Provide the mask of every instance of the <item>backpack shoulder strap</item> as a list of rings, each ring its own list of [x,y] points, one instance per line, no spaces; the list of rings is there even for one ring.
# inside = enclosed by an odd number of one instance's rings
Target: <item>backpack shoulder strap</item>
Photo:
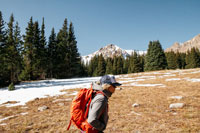
[[[95,95],[98,94],[102,94],[104,96],[106,95],[101,91],[97,91]]]

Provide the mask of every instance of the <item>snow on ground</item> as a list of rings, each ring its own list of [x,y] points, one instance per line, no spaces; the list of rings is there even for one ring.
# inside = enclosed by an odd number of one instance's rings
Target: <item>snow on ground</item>
[[[182,96],[172,96],[169,98],[174,99],[180,100],[184,97]]]
[[[166,81],[170,81],[181,80],[180,78],[169,78],[171,79],[166,79]]]
[[[46,80],[30,82],[25,82],[15,86],[16,88],[16,90],[12,91],[8,91],[8,89],[6,88],[1,88],[0,91],[0,105],[9,101],[16,101],[19,103],[13,104],[8,104],[5,106],[10,106],[25,105],[26,103],[27,102],[36,98],[43,98],[48,96],[52,96],[59,95],[66,93],[67,92],[59,92],[64,89],[83,88],[89,88],[91,83],[100,79],[100,77],[93,77],[91,78],[82,78],[64,79]],[[70,95],[76,95],[77,92],[74,92],[74,93]]]
[[[165,85],[161,84],[143,84],[131,83],[132,84],[128,84],[132,86],[137,86],[150,87],[158,86],[161,87],[167,87]]]
[[[66,92],[61,92],[61,90],[71,89],[78,88],[89,88],[92,82],[96,81],[100,79],[100,77],[91,77],[89,78],[82,78],[64,79],[44,80],[40,81],[28,82],[24,82],[20,84],[15,86],[16,90],[12,91],[8,91],[8,89],[6,88],[1,88],[0,91],[0,106],[5,106],[9,107],[10,106],[25,105],[27,101],[33,100],[36,98],[43,98],[49,96],[54,96],[59,95],[66,94]],[[150,79],[154,79],[161,78],[161,75],[155,76],[152,75],[144,76],[147,73],[143,73],[144,75],[139,74],[133,74],[137,77],[132,78],[128,77],[131,75],[119,75],[115,76],[119,81],[119,82],[123,84],[122,87],[125,86],[147,86],[152,87],[150,86],[167,87],[163,84],[141,84],[137,83],[140,81],[144,81]],[[191,82],[200,82],[200,79],[196,78],[190,78],[186,77],[181,79],[179,78],[172,78],[166,79],[166,81],[181,80],[185,80]],[[162,77],[173,76],[175,76],[174,71],[166,73],[154,72],[150,74],[163,74]],[[199,70],[197,71],[180,70],[176,70],[177,74],[181,74],[179,73],[184,72],[196,73],[200,72]],[[17,103],[15,104],[11,104],[7,101],[17,101]],[[76,95],[77,93],[75,90],[73,93],[68,95]],[[3,104],[4,103],[5,103],[8,102],[8,104]]]
[[[138,77],[135,78],[139,79],[144,79],[142,78],[149,79],[156,79],[156,76],[142,76]]]
[[[191,74],[200,73],[200,71],[193,71],[195,72],[191,72]]]
[[[121,84],[133,82],[144,81],[146,80],[144,79],[135,79],[137,80],[131,79],[127,79],[129,80],[121,81],[120,82]]]
[[[1,122],[8,119],[15,117],[16,116],[10,116],[0,119],[0,123]]]
[[[20,115],[27,115],[29,113],[27,112],[23,113],[21,113],[17,115],[10,116],[3,118],[0,119],[0,123],[1,122],[8,119],[13,118]],[[6,123],[3,123],[3,125],[6,125]]]
[[[187,81],[196,82],[200,82],[200,79],[197,79],[193,78],[191,79],[187,79]]]
[[[159,77],[165,77],[176,76],[176,74],[165,74],[162,76]]]

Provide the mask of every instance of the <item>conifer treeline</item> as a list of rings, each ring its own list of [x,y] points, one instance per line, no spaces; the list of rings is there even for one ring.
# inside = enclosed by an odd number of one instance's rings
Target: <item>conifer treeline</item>
[[[14,15],[12,14],[8,23],[6,24],[3,19],[1,11],[0,12],[0,87],[5,86],[10,84],[14,84],[20,81],[27,80],[37,80],[51,78],[66,78],[86,76],[101,76],[107,74],[121,74],[134,73],[146,71],[150,71],[168,69],[178,69],[195,68],[200,67],[200,53],[197,48],[193,48],[186,53],[173,52],[173,51],[165,53],[164,52],[161,45],[159,41],[149,42],[148,50],[146,55],[140,55],[136,52],[132,53],[132,55],[127,57],[120,56],[118,57],[104,59],[102,55],[96,56],[92,58],[90,62],[86,64],[82,63],[80,55],[78,51],[76,38],[74,32],[74,28],[72,22],[68,25],[67,19],[65,19],[62,27],[56,35],[54,28],[52,28],[51,33],[48,39],[46,39],[45,32],[45,28],[44,17],[40,28],[38,21],[33,21],[33,18],[31,17],[27,27],[25,35],[22,36],[20,33],[20,28],[18,24],[14,19]]]
[[[68,28],[68,22],[66,18],[62,27],[58,33],[56,34],[53,27],[49,37],[48,42],[45,36],[45,28],[44,17],[40,28],[38,21],[33,21],[33,18],[31,17],[27,27],[25,35],[21,36],[19,27],[18,23],[14,19],[14,15],[12,14],[6,28],[6,24],[3,19],[1,11],[0,13],[0,86],[5,86],[11,83],[16,83],[23,80],[36,80],[50,78],[68,78],[82,76],[83,72],[82,73],[83,67],[81,64],[81,60],[80,55],[77,48],[77,43],[74,31],[73,23],[71,22]]]
[[[93,57],[89,63],[85,67],[88,74],[88,76],[101,76],[105,74],[121,74],[134,73],[147,71],[151,71],[169,69],[181,69],[196,68],[200,67],[200,52],[197,48],[193,48],[186,53],[172,52],[174,51],[164,53],[164,51],[159,41],[150,41],[148,47],[148,49],[146,55],[140,55],[136,52],[132,53],[132,55],[125,58],[121,56],[119,57],[109,58],[105,59],[101,56],[103,55]]]
[[[94,56],[88,64],[87,63],[85,69],[89,77],[90,76],[102,76],[106,74],[115,74],[113,75],[121,74],[134,73],[138,72],[142,72],[143,71],[144,59],[144,55],[138,55],[137,51],[136,53],[135,51],[132,55],[125,58],[122,56],[115,56],[114,58],[110,58],[104,59],[102,55],[96,56]]]

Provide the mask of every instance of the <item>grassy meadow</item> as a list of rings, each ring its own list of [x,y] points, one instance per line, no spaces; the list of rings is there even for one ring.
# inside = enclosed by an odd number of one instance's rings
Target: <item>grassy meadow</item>
[[[109,121],[105,133],[166,133],[189,132],[200,133],[200,69],[189,69],[187,70],[170,70],[147,72],[133,74],[121,75],[117,76],[117,80],[124,84],[119,88],[116,91],[109,100]],[[62,133],[67,132],[67,128],[70,117],[70,105],[74,95],[70,95],[81,88],[76,88],[78,89],[64,90],[67,93],[63,95],[45,98],[37,98],[33,101],[29,101],[25,106],[7,107],[0,105],[0,133],[5,133]],[[184,103],[183,108],[168,108],[171,103]],[[75,126],[71,126],[69,133],[80,133]],[[38,111],[38,107],[42,106],[45,105],[49,108],[43,111]],[[9,101],[12,104],[18,101]],[[179,96],[179,98],[175,98],[172,96]]]

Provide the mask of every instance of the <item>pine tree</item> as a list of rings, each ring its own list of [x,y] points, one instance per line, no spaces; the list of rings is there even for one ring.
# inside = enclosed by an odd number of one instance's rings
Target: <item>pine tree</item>
[[[84,62],[81,62],[81,66],[79,76],[83,77],[87,77],[88,75],[88,63],[85,64]]]
[[[126,74],[128,73],[128,71],[130,60],[130,56],[126,57],[126,58],[123,65],[123,73]]]
[[[20,76],[21,71],[22,73],[23,59],[22,55],[23,49],[23,44],[22,37],[20,32],[20,28],[17,21],[15,26],[14,33],[14,40],[16,48],[16,55],[15,53],[16,60],[18,63],[16,65],[18,69],[17,68],[16,73],[19,80],[21,78],[19,78]]]
[[[34,79],[45,79],[47,64],[46,61],[47,63],[47,56],[46,45],[45,30],[44,19],[43,17],[42,28],[41,26],[41,30],[40,32],[39,23],[36,21],[33,25],[33,32],[34,36],[33,43],[34,51],[35,55],[33,64],[33,68],[34,72],[33,70]]]
[[[97,71],[98,61],[98,57],[95,55],[90,61],[88,67],[88,75],[91,76],[95,76]]]
[[[186,69],[191,68],[192,68],[190,65],[190,61],[192,57],[191,56],[191,51],[189,50],[187,50],[186,59],[185,57],[186,61]]]
[[[123,72],[123,61],[124,63],[123,58],[124,57],[120,56],[118,57],[117,58],[117,71],[116,69],[117,73],[118,74],[122,74]]]
[[[6,47],[5,49],[7,37],[6,34],[5,23],[3,19],[3,17],[1,11],[0,12],[0,86],[4,86],[9,84],[10,83],[9,79],[10,80],[9,72],[6,60],[5,61]]]
[[[56,53],[57,55],[56,50],[57,43],[56,38],[56,34],[54,30],[54,28],[52,28],[51,35],[49,36],[48,49],[48,75],[49,73],[48,77],[52,78],[55,77],[55,72],[54,68],[56,67]]]
[[[106,74],[112,74],[112,65],[113,67],[112,62],[112,58],[107,58],[106,61]]]
[[[68,31],[67,24],[67,19],[65,19],[64,22],[62,29],[61,28],[57,35],[57,39],[56,54],[57,52],[56,57],[56,64],[55,71],[56,75],[55,75],[56,77],[54,78],[68,78],[70,74],[69,69],[70,71],[69,66],[70,62],[71,64],[70,59],[69,50],[67,44],[68,33],[67,29]]]
[[[5,23],[3,19],[3,17],[1,11],[0,12],[0,46],[2,49],[5,45],[7,38],[6,36]]]
[[[149,45],[145,59],[145,63],[144,70],[146,71],[161,70],[166,68],[167,67],[167,63],[165,55],[161,45],[159,41],[154,41],[152,42],[150,41]]]
[[[102,54],[101,54],[98,59],[98,61],[97,72],[95,76],[103,76],[105,74],[106,70],[106,66],[104,58]]]
[[[76,77],[80,75],[81,61],[80,54],[78,53],[77,44],[77,43],[74,32],[74,28],[72,23],[71,21],[69,28],[68,36],[67,40],[67,44],[69,55],[69,77],[73,77],[77,76]]]
[[[176,60],[176,68],[181,69],[182,69],[182,62],[181,57],[181,53],[177,52],[176,54],[175,52]]]
[[[117,73],[117,58],[116,55],[113,59],[113,72],[112,72],[115,76]]]
[[[177,62],[176,53],[175,55],[174,51],[170,51],[172,52],[168,52],[165,54],[166,56],[168,67],[168,69],[176,69],[177,67]]]
[[[40,58],[41,62],[40,60],[40,66],[39,64],[40,68],[40,77],[41,79],[45,79],[46,72],[47,66],[47,51],[46,46],[47,44],[45,34],[45,30],[44,17],[43,17],[41,29],[41,35],[40,39],[41,37],[40,42]]]
[[[18,76],[20,72],[21,60],[20,53],[19,49],[18,49],[20,45],[20,41],[18,36],[15,35],[20,34],[19,31],[19,29],[15,29],[14,24],[14,18],[13,13],[10,17],[10,20],[8,24],[8,35],[7,35],[8,37],[7,41],[6,48],[7,53],[5,54],[6,56],[6,61],[8,64],[9,73],[10,77],[10,82],[14,83],[14,84],[19,81]],[[18,25],[15,26],[18,28]]]
[[[39,28],[39,24],[36,20],[36,22],[34,22],[33,27],[33,43],[32,45],[34,50],[33,51],[34,55],[35,55],[32,61],[33,63],[32,62],[33,66],[32,64],[33,75],[34,79],[39,79],[40,75],[40,71],[41,67],[40,68],[41,64],[40,66],[41,62],[41,56],[40,49],[41,51],[40,46],[41,45],[40,42],[41,37],[40,39],[41,34],[40,36],[41,33]]]
[[[185,69],[186,65],[186,53],[182,53],[180,54],[181,58],[181,68],[184,69]]]
[[[137,53],[136,54],[135,50],[133,55],[131,55],[130,60],[129,68],[128,69],[128,73],[132,73],[141,72],[142,70],[139,57]]]
[[[186,65],[187,63],[186,68],[195,68],[200,67],[200,57],[198,53],[199,52],[197,48],[192,48],[190,52],[189,50],[186,57]]]
[[[34,38],[34,30],[32,17],[31,16],[29,23],[28,22],[28,27],[26,29],[26,33],[24,37],[24,51],[23,55],[24,59],[24,69],[20,77],[22,78],[20,79],[27,80],[33,80],[34,78],[33,71],[34,73],[34,65],[35,55]]]
[[[138,56],[140,63],[140,72],[144,72],[144,65],[145,59],[145,55],[144,54],[142,55],[138,55]]]

